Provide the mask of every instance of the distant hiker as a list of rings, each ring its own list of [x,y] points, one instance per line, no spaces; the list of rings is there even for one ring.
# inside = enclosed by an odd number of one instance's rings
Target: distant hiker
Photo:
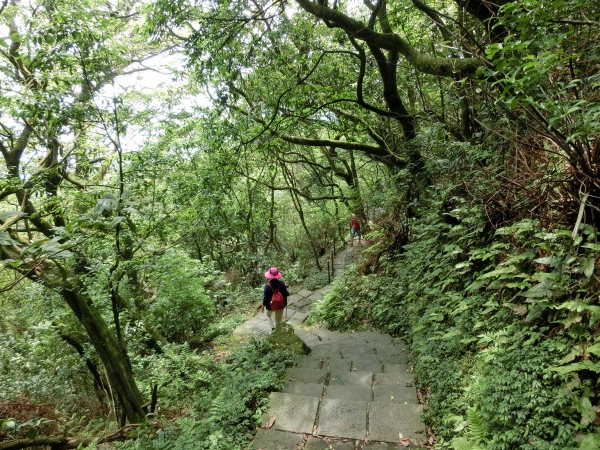
[[[361,242],[362,233],[361,232],[361,228],[359,220],[354,213],[353,215],[352,213],[350,226],[351,228],[351,241],[349,245],[353,245],[353,243],[355,235],[358,235],[358,244],[362,243]]]
[[[282,322],[283,313],[284,309],[287,305],[287,300],[289,293],[287,289],[287,284],[282,279],[281,281],[282,275],[276,267],[272,267],[263,274],[268,281],[264,286],[261,312],[264,312],[266,307],[267,319],[272,331],[274,331],[278,324]],[[282,306],[278,298],[280,293],[283,298]],[[273,321],[273,315],[275,316]]]

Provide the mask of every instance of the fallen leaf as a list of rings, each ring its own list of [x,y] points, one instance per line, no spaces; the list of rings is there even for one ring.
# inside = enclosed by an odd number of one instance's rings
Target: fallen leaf
[[[408,447],[409,447],[410,443],[410,438],[402,438],[404,439],[400,439],[402,440],[400,441],[403,446]]]
[[[276,417],[272,416],[269,421],[266,423],[265,428],[267,429],[271,428],[274,424],[276,420]]]
[[[394,400],[394,396],[389,397],[392,399],[390,400]]]
[[[308,440],[308,436],[307,434],[303,434],[303,440],[306,441]]]
[[[401,433],[399,433],[399,438],[402,439],[403,439],[403,434]]]
[[[370,439],[369,438],[365,438],[364,443],[367,444],[369,443]]]

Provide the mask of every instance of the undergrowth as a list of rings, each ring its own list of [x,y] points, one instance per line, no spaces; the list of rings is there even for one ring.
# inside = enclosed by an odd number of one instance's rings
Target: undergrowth
[[[173,394],[174,398],[186,392],[193,400],[193,407],[190,413],[178,419],[157,432],[149,428],[142,431],[139,439],[119,445],[121,449],[152,450],[202,449],[219,450],[232,450],[245,448],[249,436],[260,424],[261,418],[268,405],[268,394],[283,387],[286,364],[290,363],[294,357],[292,353],[276,348],[266,339],[258,338],[251,338],[246,344],[232,352],[224,362],[213,363],[208,366],[197,361],[196,370],[201,367],[199,371],[182,378],[190,383],[177,386]],[[192,359],[184,347],[173,354]],[[166,362],[162,371],[166,377],[170,372],[170,365]],[[186,367],[185,363],[179,362],[172,367]]]
[[[450,197],[447,190],[412,224],[411,241],[400,254],[381,256],[378,275],[362,275],[358,265],[347,271],[314,310],[314,319],[333,329],[345,330],[365,324],[408,338],[414,358],[415,375],[428,407],[423,419],[435,430],[438,448],[507,450],[512,449],[539,449],[600,448],[600,430],[598,419],[598,383],[600,343],[598,294],[595,270],[596,252],[600,250],[590,229],[583,227],[574,242],[570,230],[545,230],[534,220],[525,220],[495,231],[489,228],[481,206],[471,204],[458,196]],[[454,206],[450,213],[446,207],[449,202]]]

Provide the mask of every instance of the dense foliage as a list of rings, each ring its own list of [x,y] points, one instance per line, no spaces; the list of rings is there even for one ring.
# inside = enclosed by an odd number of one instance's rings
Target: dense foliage
[[[101,434],[124,440],[123,448],[246,448],[272,389],[278,389],[289,355],[274,351],[265,339],[240,342],[231,331],[257,310],[264,269],[276,264],[295,289],[320,287],[328,282],[330,257],[346,243],[349,214],[356,213],[366,228],[369,246],[355,268],[338,281],[315,312],[311,323],[341,330],[374,327],[408,339],[420,391],[428,407],[424,417],[441,449],[594,448],[600,447],[600,344],[597,264],[600,186],[600,5],[581,0],[529,1],[443,0],[312,1],[86,0],[0,1],[0,259],[0,440],[66,435],[94,449]]]

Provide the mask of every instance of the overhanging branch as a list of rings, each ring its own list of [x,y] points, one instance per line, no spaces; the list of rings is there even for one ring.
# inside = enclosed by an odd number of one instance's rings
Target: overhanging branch
[[[370,29],[366,24],[351,18],[338,11],[309,0],[296,0],[300,7],[317,18],[328,21],[345,30],[348,35],[384,50],[396,51],[403,55],[414,68],[423,73],[453,78],[473,75],[482,64],[476,59],[446,58],[427,57],[418,52],[410,43],[394,33],[380,33]]]

